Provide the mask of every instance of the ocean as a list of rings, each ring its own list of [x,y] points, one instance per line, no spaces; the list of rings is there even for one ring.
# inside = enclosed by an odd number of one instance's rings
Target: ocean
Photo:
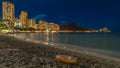
[[[104,54],[106,54],[111,55],[115,57],[120,58],[120,32],[116,32],[102,33],[78,33],[74,32],[76,33],[72,32],[74,33],[23,33],[17,34],[15,35],[19,38],[25,38],[39,41],[40,42],[44,42],[48,44],[52,44],[65,46],[69,46],[74,47],[78,49],[81,49],[94,51]]]

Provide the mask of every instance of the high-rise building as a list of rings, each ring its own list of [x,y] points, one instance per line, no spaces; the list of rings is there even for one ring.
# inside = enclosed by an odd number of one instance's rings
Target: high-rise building
[[[2,16],[3,20],[9,20],[13,22],[14,22],[15,18],[15,13],[14,8],[15,10],[14,5],[15,4],[8,2],[2,2],[2,12],[3,18]]]
[[[20,18],[20,23],[22,23],[22,27],[24,28],[28,28],[28,13],[25,11],[21,11]]]
[[[29,19],[28,23],[29,27],[29,28],[33,28],[36,24],[36,20],[34,19]]]

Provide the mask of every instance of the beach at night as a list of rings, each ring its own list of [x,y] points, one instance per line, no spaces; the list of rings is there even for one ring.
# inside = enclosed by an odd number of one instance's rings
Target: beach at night
[[[119,10],[120,5],[120,1],[118,0],[64,0],[0,0],[0,68],[120,68],[120,14],[120,8]]]
[[[30,41],[23,40],[15,38],[16,37],[0,34],[0,58],[1,56],[0,61],[0,67],[2,68],[6,67],[11,68],[15,67],[13,68],[119,68],[120,66],[120,62],[119,60],[113,59],[107,57],[103,57],[98,54],[98,55],[89,54],[80,52],[73,51],[69,49],[66,50],[66,49],[58,47],[56,47],[48,45],[37,43]],[[60,54],[73,56],[77,58],[77,63],[75,64],[69,64],[62,62],[57,61],[56,62],[55,57],[58,54]]]

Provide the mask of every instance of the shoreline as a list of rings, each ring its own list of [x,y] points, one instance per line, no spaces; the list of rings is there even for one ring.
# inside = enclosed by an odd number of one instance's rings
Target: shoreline
[[[23,33],[110,33],[111,31],[102,32],[98,31],[91,31],[87,30],[89,31],[55,31],[51,32],[53,31],[48,32],[42,31],[17,31],[13,32],[15,31],[11,32],[2,32],[0,33],[6,34],[10,34]]]
[[[26,67],[29,68],[29,67],[34,67],[35,68],[37,66],[37,64],[39,64],[38,66],[43,66],[41,67],[42,68],[46,67],[47,68],[49,67],[49,68],[61,67],[61,68],[64,68],[64,67],[73,67],[73,68],[84,67],[88,68],[89,67],[89,68],[93,68],[94,67],[94,68],[101,68],[101,67],[104,67],[104,68],[111,68],[112,65],[112,68],[117,68],[117,67],[120,67],[120,63],[119,63],[120,61],[117,61],[109,58],[100,57],[96,55],[89,55],[90,54],[78,53],[73,51],[71,51],[69,49],[68,50],[67,49],[64,49],[62,48],[63,49],[56,47],[56,45],[55,46],[50,46],[48,45],[47,46],[45,44],[41,44],[37,42],[29,41],[29,40],[28,41],[22,40],[21,39],[18,39],[14,37],[11,37],[6,35],[0,35],[1,38],[0,38],[0,48],[4,49],[11,48],[12,49],[13,48],[13,49],[18,49],[18,51],[11,51],[10,52],[8,51],[4,53],[4,52],[0,52],[0,55],[1,57],[6,57],[10,59],[14,59],[14,62],[16,62],[16,63],[13,63],[14,65],[11,64],[10,66],[16,67],[16,65],[18,65],[18,68],[20,68],[20,66],[19,65],[21,64],[19,62],[22,62],[23,66],[22,67]],[[57,55],[57,54],[67,54],[68,55],[74,56],[78,58],[78,63],[74,65],[71,65],[71,64],[61,63],[61,62],[58,62],[54,60],[55,55]],[[5,67],[6,64],[7,64],[6,62],[8,62],[8,61],[12,63],[12,60],[10,61],[10,60],[6,60],[6,58],[3,59],[2,60],[4,60],[4,62],[2,64],[0,64],[0,67],[1,65],[4,67]],[[24,59],[23,61],[21,61],[19,59]],[[16,57],[19,61],[15,60]],[[45,64],[42,62],[44,60]],[[27,63],[24,65],[23,63]],[[36,64],[32,63],[35,62]],[[1,54],[4,56],[1,56]],[[12,56],[9,56],[9,55],[12,55]],[[34,59],[34,61],[32,59]],[[25,62],[24,60],[26,60]],[[28,63],[27,61],[29,61]],[[4,65],[2,65],[4,63]],[[40,62],[41,64],[39,64]],[[40,59],[40,60],[37,60]],[[6,40],[8,40],[6,41]],[[8,53],[6,54],[6,53]],[[2,63],[0,62],[0,63]],[[33,65],[31,66],[31,65]],[[53,65],[51,66],[51,65]],[[74,49],[75,50],[75,49]],[[21,57],[20,57],[21,56]],[[1,59],[0,59],[1,60]],[[43,63],[43,64],[42,63]],[[53,67],[52,67],[53,66]]]
[[[55,48],[65,49],[71,51],[78,52],[79,54],[79,52],[83,53],[92,54],[100,55],[101,57],[101,54],[103,58],[103,56],[106,57],[110,57],[114,59],[118,59],[117,60],[119,59],[120,62],[120,56],[118,52],[114,52],[106,50],[102,50],[98,49],[88,48],[80,46],[80,47],[67,44],[56,43],[52,42],[48,42],[35,40],[23,37],[23,39],[22,37],[21,40],[28,41],[29,43],[29,41],[34,43],[43,44],[50,46],[57,47]],[[17,37],[19,36],[13,35],[8,35],[10,36],[14,37],[13,36],[16,38],[20,39],[20,38]],[[74,50],[73,51],[73,49],[74,49]]]

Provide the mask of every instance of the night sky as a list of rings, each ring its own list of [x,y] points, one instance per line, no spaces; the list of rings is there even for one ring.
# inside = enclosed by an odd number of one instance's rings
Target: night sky
[[[21,11],[27,11],[29,15],[29,18],[34,18],[38,20],[39,19],[43,19],[49,22],[55,22],[59,24],[64,24],[75,23],[80,26],[89,29],[99,29],[104,27],[108,27],[110,30],[115,31],[120,31],[120,1],[118,0],[7,0],[15,4],[15,15],[18,19]],[[0,1],[0,18],[2,18],[2,0],[1,0]],[[3,0],[4,1],[6,0]]]

